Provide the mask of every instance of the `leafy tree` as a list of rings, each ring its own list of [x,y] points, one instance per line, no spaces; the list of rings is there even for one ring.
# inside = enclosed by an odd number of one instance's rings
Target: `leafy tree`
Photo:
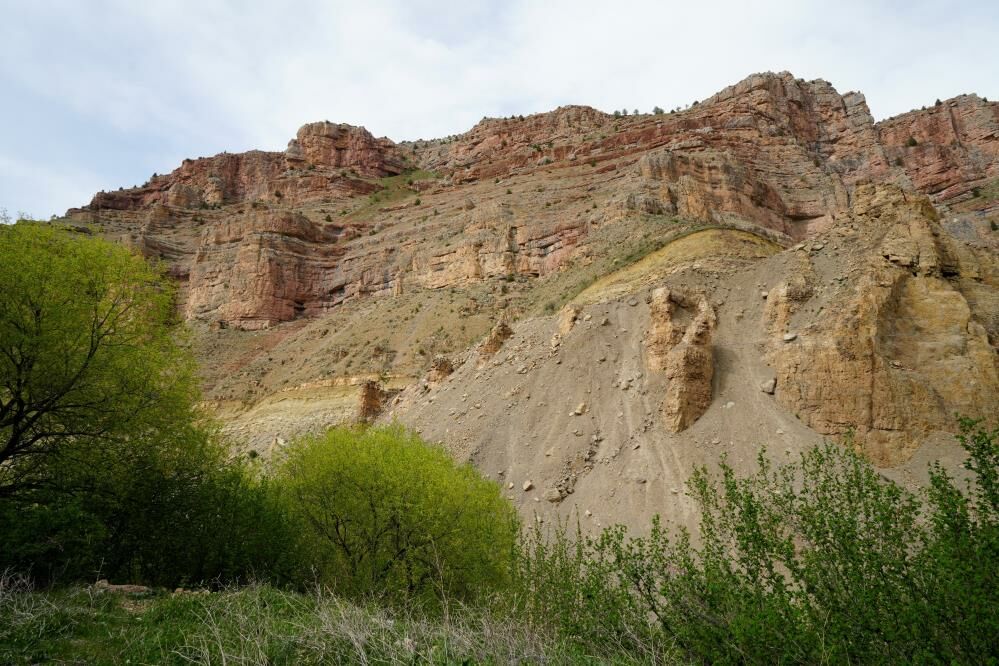
[[[419,437],[398,427],[358,428],[340,427],[321,435],[305,438],[294,443],[278,476],[294,511],[306,524],[314,563],[319,565],[320,579],[346,594],[384,594],[395,599],[430,601],[436,597],[467,599],[501,586],[506,581],[517,530],[515,512],[495,484],[482,478],[470,465],[457,466],[444,450],[421,441]]]
[[[116,454],[159,438],[178,440],[187,437],[195,426],[196,387],[192,361],[175,340],[173,293],[158,271],[121,246],[45,224],[23,223],[0,228],[0,497],[46,483],[44,470],[58,458],[71,459],[80,453],[92,458],[96,450]]]

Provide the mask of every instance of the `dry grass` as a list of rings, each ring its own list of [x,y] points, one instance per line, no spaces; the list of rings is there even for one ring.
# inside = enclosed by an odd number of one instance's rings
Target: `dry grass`
[[[0,578],[0,663],[175,664],[419,664],[482,663],[500,664],[543,663],[577,663],[588,660],[544,630],[529,626],[482,607],[450,607],[440,616],[347,601],[321,590],[305,595],[256,584],[212,593],[157,594],[142,606],[130,606],[122,595],[97,593],[87,587],[45,592],[33,591],[23,578],[7,575]]]

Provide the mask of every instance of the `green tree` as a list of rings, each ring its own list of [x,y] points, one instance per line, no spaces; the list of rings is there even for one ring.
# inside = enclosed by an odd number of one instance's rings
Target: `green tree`
[[[334,428],[323,435],[304,438],[293,445],[279,475],[292,507],[308,528],[312,555],[322,580],[345,594],[382,594],[397,600],[432,600],[437,597],[467,599],[504,585],[517,534],[516,515],[496,484],[482,478],[470,465],[457,466],[443,449],[423,442],[418,436],[398,427]]]
[[[158,271],[122,246],[46,224],[24,222],[0,228],[0,498],[47,482],[45,471],[59,459],[70,459],[81,454],[90,461],[97,450],[113,455],[157,438],[184,439],[195,426],[196,386],[192,361],[175,340],[173,293]]]

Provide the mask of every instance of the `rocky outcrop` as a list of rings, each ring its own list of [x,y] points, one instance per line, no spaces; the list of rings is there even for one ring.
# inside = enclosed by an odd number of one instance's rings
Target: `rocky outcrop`
[[[374,380],[368,380],[361,383],[358,398],[358,419],[362,422],[369,422],[376,418],[382,411],[389,395],[383,388],[381,384]]]
[[[499,319],[509,322],[553,308],[583,290],[601,294],[603,278],[644,258],[664,265],[642,275],[640,290],[671,284],[654,299],[645,356],[614,376],[622,394],[655,400],[620,425],[624,430],[666,428],[709,443],[698,419],[712,403],[712,376],[719,399],[727,389],[727,351],[720,342],[739,319],[722,305],[763,318],[765,334],[748,352],[771,362],[748,375],[753,397],[829,436],[854,432],[857,444],[883,465],[905,460],[927,430],[951,428],[952,413],[996,413],[995,347],[999,342],[999,240],[999,160],[995,104],[968,95],[875,124],[861,93],[840,94],[827,82],[767,72],[750,77],[693,106],[670,113],[614,116],[580,105],[523,117],[484,119],[463,135],[397,145],[357,127],[326,122],[304,125],[282,153],[255,151],[190,160],[140,187],[96,195],[90,206],[70,212],[70,223],[126,244],[163,263],[178,282],[180,311],[204,333],[208,357],[230,354],[239,379],[219,380],[231,399],[248,383],[255,396],[363,371],[411,377],[427,400],[453,386],[436,364],[426,376],[426,349],[459,357]],[[615,345],[649,325],[643,321],[620,327],[609,310],[588,321],[571,305],[537,342],[567,385],[586,363],[569,352],[589,334],[603,337],[589,359],[604,368],[615,364]],[[767,252],[730,253],[710,247],[693,257],[656,250],[669,238],[685,238],[700,225],[740,229],[775,241]],[[519,344],[497,355],[511,329],[501,323],[468,358],[479,374],[512,364],[517,383],[534,373]],[[750,305],[730,301],[742,285],[725,281],[754,262],[774,260],[777,270],[756,280]],[[265,339],[289,361],[273,368],[251,347]],[[632,390],[646,368],[659,384]],[[590,443],[595,433],[573,425],[573,437]],[[614,290],[639,290],[625,275]],[[629,301],[630,319],[646,312]],[[362,358],[379,350],[377,368]],[[230,329],[275,329],[249,335]],[[715,311],[725,326],[714,330]]]
[[[343,251],[336,245],[337,229],[319,225],[296,213],[266,210],[253,212],[243,217],[226,221],[206,231],[191,265],[186,312],[188,317],[221,320],[243,329],[257,329],[300,317],[314,315],[345,299],[345,285],[338,279],[337,262]]]
[[[479,352],[480,361],[486,361],[495,355],[502,347],[506,340],[512,336],[513,332],[509,325],[503,321],[499,321],[494,325],[486,339],[480,347]]]
[[[925,109],[897,116],[877,124],[879,140],[892,164],[904,172],[909,182],[916,189],[928,194],[936,201],[945,202],[967,194],[975,187],[987,180],[999,177],[999,103],[987,102],[976,95],[962,95]]]
[[[652,324],[647,343],[648,365],[650,370],[663,373],[666,381],[666,392],[661,411],[663,422],[671,432],[684,431],[705,412],[712,402],[712,381],[714,373],[713,353],[711,343],[716,324],[715,311],[703,296],[698,297],[676,290],[661,287],[653,290],[650,306]]]
[[[160,204],[189,209],[197,209],[255,202],[298,204],[333,198],[345,198],[378,190],[378,186],[362,180],[398,174],[407,168],[406,158],[395,144],[387,139],[376,139],[362,127],[322,122],[303,125],[284,153],[257,151],[236,154],[224,153],[206,158],[186,159],[178,169],[167,175],[156,175],[142,187],[98,193],[84,210],[97,212],[137,210]]]
[[[818,433],[833,435],[852,434],[857,446],[875,463],[891,467],[909,459],[927,432],[952,430],[955,413],[982,415],[999,413],[999,360],[981,320],[995,318],[995,302],[971,304],[961,283],[994,274],[996,259],[992,253],[957,252],[940,229],[935,212],[926,196],[908,195],[894,186],[860,187],[849,221],[867,237],[857,241],[861,251],[853,265],[858,275],[824,298],[803,282],[783,285],[766,311],[772,336],[769,351],[777,372],[776,398]],[[787,333],[791,321],[807,310],[814,311],[821,296],[828,314],[798,332]]]
[[[400,174],[406,167],[406,160],[396,145],[388,139],[375,139],[365,128],[342,124],[335,124],[328,121],[306,124],[299,129],[296,138],[291,140],[285,153],[286,162],[290,168],[307,168],[311,166],[322,166],[336,169],[349,168],[362,175],[369,177],[378,177]]]
[[[323,122],[303,125],[284,153],[254,151],[186,161],[170,175],[155,176],[142,187],[96,195],[90,206],[72,215],[103,226],[107,235],[137,245],[148,256],[167,260],[174,276],[191,278],[184,296],[188,317],[217,318],[253,328],[319,313],[357,294],[401,295],[404,283],[431,289],[468,285],[495,278],[544,277],[587,255],[593,230],[640,215],[673,216],[706,223],[767,228],[786,238],[803,239],[820,232],[848,213],[851,190],[861,181],[891,181],[932,193],[937,202],[965,196],[999,174],[996,104],[967,95],[875,125],[860,93],[839,94],[825,80],[804,81],[786,73],[753,75],[680,113],[616,117],[579,105],[524,117],[484,120],[460,137],[398,146],[359,127]],[[377,195],[382,186],[373,180],[417,166],[440,171],[443,179],[414,179],[411,200],[367,212],[358,195]],[[277,208],[300,213],[309,208],[311,223],[331,228],[316,242],[260,228],[259,211]],[[593,192],[602,192],[610,206],[600,207]],[[513,177],[526,179],[514,191]],[[987,237],[988,225],[974,232]],[[290,268],[279,257],[292,256]],[[361,240],[384,229],[376,239]]]
[[[434,357],[425,379],[428,385],[433,386],[442,382],[454,372],[454,366],[450,359],[444,356],[439,355]]]

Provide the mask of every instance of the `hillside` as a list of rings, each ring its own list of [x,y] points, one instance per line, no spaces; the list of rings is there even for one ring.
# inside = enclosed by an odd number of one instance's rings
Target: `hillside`
[[[192,327],[207,397],[240,448],[268,455],[297,433],[360,417],[401,420],[503,482],[526,515],[581,514],[595,524],[640,523],[656,512],[682,517],[690,511],[682,487],[692,468],[726,452],[736,465],[753,462],[761,445],[778,460],[828,437],[847,437],[889,475],[918,484],[929,460],[959,456],[952,438],[954,412],[988,416],[999,413],[999,105],[968,94],[876,124],[861,93],[839,94],[829,83],[770,73],[754,75],[680,112],[615,116],[577,105],[525,117],[485,119],[461,136],[396,144],[357,127],[323,122],[304,125],[284,152],[248,152],[191,160],[135,189],[98,193],[88,205],[66,212],[68,221],[162,259],[181,286],[181,311]]]

